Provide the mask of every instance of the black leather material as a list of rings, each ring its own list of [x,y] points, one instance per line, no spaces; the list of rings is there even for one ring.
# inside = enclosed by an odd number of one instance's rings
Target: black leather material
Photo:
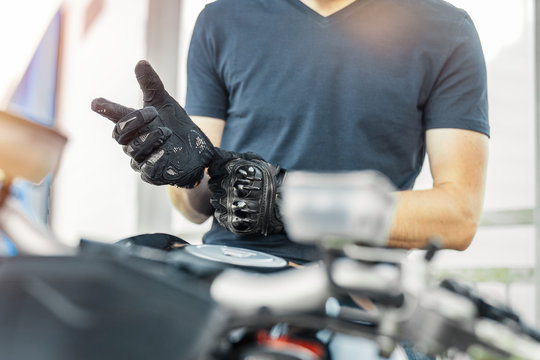
[[[244,158],[236,158],[226,161],[223,165],[223,161],[212,164],[209,169],[210,178],[209,185],[212,194],[211,203],[215,209],[215,217],[222,226],[233,233],[241,235],[256,234],[268,235],[269,234],[283,232],[283,225],[279,212],[279,200],[280,196],[279,187],[286,171],[259,158],[248,159]]]

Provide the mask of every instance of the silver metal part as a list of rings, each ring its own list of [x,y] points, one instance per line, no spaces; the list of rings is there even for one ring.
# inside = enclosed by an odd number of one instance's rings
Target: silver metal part
[[[348,289],[360,290],[384,293],[394,296],[401,294],[402,290],[401,285],[401,274],[398,267],[383,263],[379,264],[365,264],[346,258],[340,258],[333,263],[332,270],[332,278],[337,286]]]
[[[191,245],[185,247],[185,251],[200,258],[219,262],[234,265],[250,267],[269,268],[282,268],[287,266],[287,261],[283,258],[257,251],[241,248],[219,245]]]
[[[295,241],[302,243],[310,243],[330,241],[337,239],[347,242],[360,242],[371,245],[381,246],[386,245],[390,226],[393,218],[395,199],[393,192],[395,189],[386,177],[375,171],[359,171],[339,173],[326,173],[296,172],[287,172],[282,188],[283,200],[280,208],[288,235]]]
[[[306,312],[316,309],[323,309],[330,292],[330,287],[325,274],[326,268],[312,264],[301,269],[290,269],[270,274],[264,274],[248,272],[235,269],[228,269],[216,278],[211,287],[211,293],[213,298],[233,313],[252,314],[264,307],[277,314],[282,313]]]

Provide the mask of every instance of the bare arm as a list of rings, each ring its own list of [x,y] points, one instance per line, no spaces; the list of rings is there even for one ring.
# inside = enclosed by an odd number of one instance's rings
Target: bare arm
[[[205,174],[204,178],[198,186],[193,189],[188,189],[169,186],[168,190],[171,201],[174,206],[178,210],[189,220],[198,224],[203,223],[213,213],[213,209],[209,202],[210,196],[211,195],[207,185],[209,175]],[[196,125],[201,129],[215,146],[219,147],[225,124],[225,120],[210,117],[192,116],[191,118]]]
[[[488,152],[488,140],[487,136],[477,132],[457,129],[433,129],[426,132],[426,144],[433,181],[433,188],[428,190],[398,192],[396,216],[391,231],[389,245],[393,247],[410,248],[424,248],[429,237],[436,235],[442,237],[444,248],[463,250],[469,246],[476,232],[482,209],[483,203]]]

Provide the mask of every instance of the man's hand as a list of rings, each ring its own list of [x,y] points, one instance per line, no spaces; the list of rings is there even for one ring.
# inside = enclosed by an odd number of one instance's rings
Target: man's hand
[[[218,222],[228,230],[236,234],[243,235],[258,234],[267,235],[273,233],[283,232],[283,225],[279,211],[280,191],[280,186],[285,175],[285,170],[266,162],[256,154],[249,153],[245,154],[234,154],[230,158],[225,157],[212,163],[207,171],[210,176],[209,187],[212,192],[211,203],[215,209],[214,215]]]
[[[189,188],[196,186],[203,177],[205,169],[215,155],[215,150],[209,139],[203,133],[192,121],[181,106],[167,93],[159,77],[147,61],[140,61],[135,68],[135,73],[143,94],[144,107],[138,111],[102,98],[95,99],[92,103],[92,110],[116,123],[113,133],[115,140],[122,145],[125,152],[132,158],[131,162],[132,168],[141,173],[141,177],[144,181],[157,185],[162,185],[166,184]]]
[[[125,153],[131,157],[131,166],[140,173],[143,180],[152,184],[161,185],[167,184],[185,188],[195,187],[203,177],[205,168],[209,166],[209,187],[212,192],[211,204],[215,207],[214,215],[220,224],[232,232],[238,234],[269,234],[283,231],[283,225],[280,219],[278,203],[280,186],[285,173],[283,169],[268,163],[256,154],[230,152],[214,147],[204,133],[196,126],[183,109],[165,90],[162,82],[148,62],[140,60],[135,69],[136,76],[143,93],[144,108],[137,110],[100,98],[95,99],[91,106],[92,110],[114,122],[113,138],[122,145]]]

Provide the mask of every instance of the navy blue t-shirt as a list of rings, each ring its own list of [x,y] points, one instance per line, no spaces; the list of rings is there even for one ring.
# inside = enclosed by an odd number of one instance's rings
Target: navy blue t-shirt
[[[254,151],[269,161],[290,170],[337,171],[375,169],[388,176],[398,189],[411,189],[421,169],[425,154],[425,130],[437,128],[456,128],[476,131],[489,135],[485,62],[476,30],[467,13],[441,0],[359,0],[328,17],[323,17],[298,0],[219,0],[207,5],[198,18],[193,34],[188,59],[188,82],[186,108],[189,114],[224,119],[226,123],[221,144],[222,148],[241,152]],[[204,238],[205,243],[220,243],[257,249],[292,258],[312,259],[308,249],[290,242],[285,236],[253,237],[238,237],[226,231],[215,222]]]

